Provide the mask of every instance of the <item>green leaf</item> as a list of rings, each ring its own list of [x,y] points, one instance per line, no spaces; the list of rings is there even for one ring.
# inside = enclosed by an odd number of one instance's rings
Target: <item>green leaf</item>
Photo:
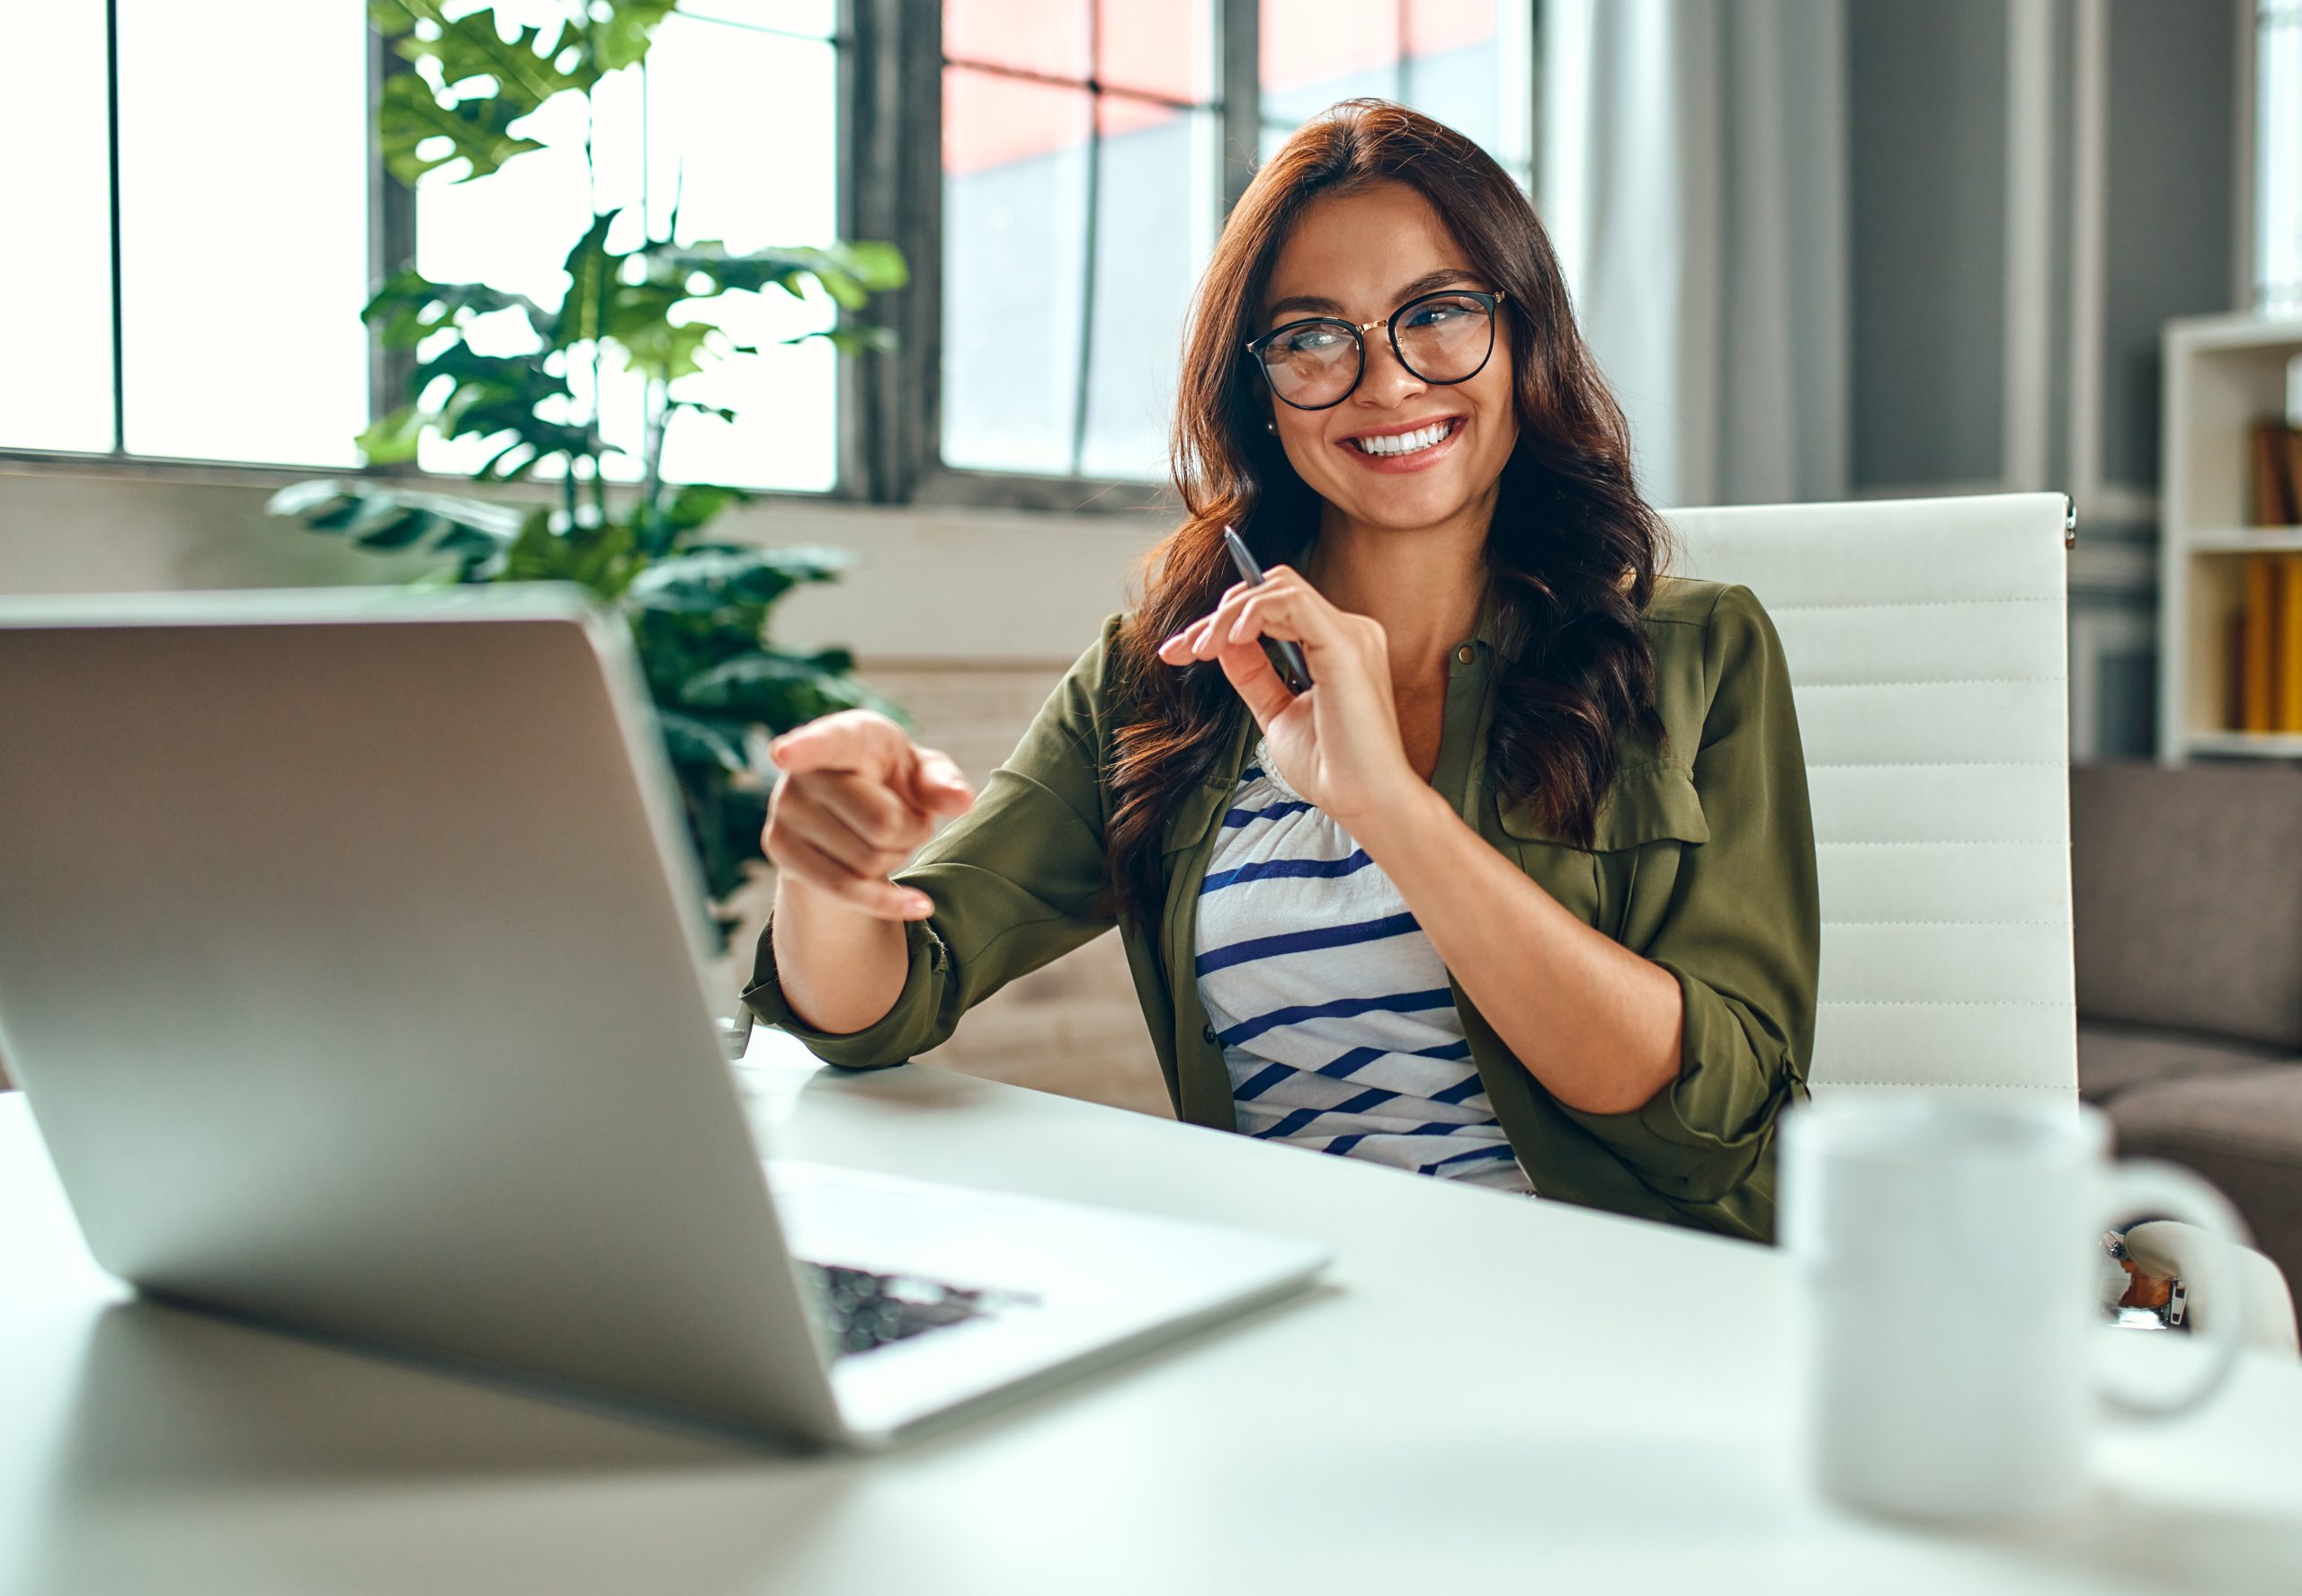
[[[430,423],[427,415],[412,403],[379,418],[356,436],[355,442],[369,465],[403,463],[415,459],[423,434]]]
[[[371,26],[386,39],[397,39],[415,31],[420,22],[445,26],[444,6],[436,0],[369,0],[368,12]]]
[[[677,325],[666,322],[632,330],[619,337],[629,368],[653,379],[666,382],[700,372],[703,368],[702,355],[712,348],[714,337],[723,331],[711,322],[699,320]]]
[[[679,689],[679,700],[687,707],[739,713],[780,731],[838,709],[861,707],[881,708],[885,703],[852,675],[853,659],[844,649],[807,655],[760,650],[732,657],[693,676]]]
[[[467,98],[445,105],[421,76],[402,73],[386,79],[378,116],[382,153],[392,175],[411,188],[426,174],[462,159],[468,168],[451,180],[458,183],[491,175],[515,156],[546,147],[540,142],[511,134],[508,128],[525,113],[516,103],[496,98]],[[435,137],[445,137],[451,146],[447,154],[428,157],[419,154],[419,147]]]
[[[311,530],[340,535],[359,546],[380,551],[416,549],[456,557],[472,566],[495,558],[521,537],[523,524],[540,517],[522,508],[461,497],[326,479],[295,484],[276,493],[265,505],[269,514],[302,519]]]
[[[743,772],[748,769],[744,745],[746,728],[744,721],[697,715],[658,706],[657,717],[668,753],[674,765],[710,765],[732,772]]]
[[[705,484],[683,484],[660,495],[656,512],[663,523],[674,531],[684,532],[699,529],[732,506],[754,502],[758,495],[750,490]]]
[[[571,50],[563,28],[554,23],[549,37],[541,27],[514,28],[514,37],[507,41],[502,37],[493,6],[449,21],[439,19],[436,38],[411,32],[397,39],[395,51],[412,62],[436,62],[442,85],[451,90],[463,89],[466,103],[478,99],[504,106],[509,120],[531,113],[561,92],[588,89],[598,81],[599,72],[583,62],[580,51]],[[466,85],[484,77],[493,85],[485,94],[472,94]],[[576,62],[576,71],[564,70],[558,62],[564,52]]]
[[[843,353],[857,354],[887,351],[897,347],[898,336],[893,329],[866,322],[844,320],[830,329],[821,329],[781,340],[784,344],[795,344],[816,338],[827,339]]]
[[[621,212],[619,209],[596,216],[584,236],[572,246],[562,265],[571,281],[560,308],[546,330],[549,348],[564,349],[601,337],[606,327],[610,303],[622,256],[611,254],[606,247],[607,234]]]
[[[798,584],[830,581],[852,560],[845,551],[814,547],[781,549],[749,548],[682,553],[656,562],[632,583],[626,598],[636,608],[677,613],[699,614],[743,606],[768,606]]]
[[[532,332],[547,317],[540,308],[528,297],[480,283],[435,283],[413,268],[403,268],[389,275],[361,312],[363,321],[376,331],[387,349],[413,349],[443,327],[461,326],[476,317],[506,311],[518,310]]]
[[[889,244],[862,241],[834,244],[826,248],[799,246],[771,248],[739,255],[730,255],[720,243],[705,242],[685,246],[657,245],[646,251],[651,279],[686,283],[699,276],[710,285],[709,291],[760,291],[773,286],[799,297],[807,281],[816,281],[843,308],[861,308],[872,293],[899,289],[908,284],[907,268],[900,251]]]
[[[576,458],[615,450],[603,444],[592,426],[549,420],[537,413],[546,403],[565,403],[573,397],[565,378],[549,371],[537,356],[486,356],[459,341],[416,366],[411,386],[419,397],[428,394],[442,378],[448,381],[447,395],[418,419],[443,437],[494,439],[508,435],[515,447],[502,448],[477,475],[508,480],[531,470],[540,460],[555,457]]]
[[[587,58],[600,72],[611,71],[640,62],[648,51],[656,28],[674,11],[677,0],[614,0],[606,15],[589,22],[583,28],[582,46]]]

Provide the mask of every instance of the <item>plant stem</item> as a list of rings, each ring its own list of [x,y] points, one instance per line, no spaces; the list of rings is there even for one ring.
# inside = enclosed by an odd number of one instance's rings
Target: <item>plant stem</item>
[[[643,453],[644,475],[639,514],[647,518],[651,543],[660,531],[653,524],[663,482],[662,459],[668,423],[668,384],[651,381],[647,389]]]

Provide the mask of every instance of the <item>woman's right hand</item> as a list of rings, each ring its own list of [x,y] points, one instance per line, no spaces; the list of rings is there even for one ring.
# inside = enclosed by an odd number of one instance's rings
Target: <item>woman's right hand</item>
[[[768,753],[783,775],[773,792],[763,840],[763,851],[783,877],[874,920],[923,920],[934,907],[927,895],[888,879],[933,833],[939,819],[964,813],[973,803],[973,793],[953,761],[940,752],[915,746],[892,720],[871,710],[854,709],[823,717],[773,739]]]

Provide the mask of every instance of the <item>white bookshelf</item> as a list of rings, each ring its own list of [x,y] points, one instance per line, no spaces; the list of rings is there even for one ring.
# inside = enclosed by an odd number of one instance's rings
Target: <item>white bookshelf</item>
[[[2233,729],[2230,626],[2243,605],[2244,557],[2259,552],[2302,552],[2302,527],[2250,527],[2250,428],[2257,419],[2280,416],[2288,408],[2288,362],[2302,352],[2302,319],[2220,316],[2173,320],[2164,328],[2161,495],[2158,745],[2161,762],[2174,763],[2194,757],[2302,758],[2302,735],[2247,733]]]

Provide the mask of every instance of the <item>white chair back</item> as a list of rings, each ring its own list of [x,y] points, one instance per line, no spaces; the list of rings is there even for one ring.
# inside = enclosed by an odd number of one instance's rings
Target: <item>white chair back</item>
[[[1823,915],[1820,993],[1811,1080],[1821,1091],[1914,1086],[1976,1093],[2021,1088],[2075,1095],[2076,1061],[2069,853],[2066,502],[2059,493],[1681,510],[1666,514],[1682,546],[1677,574],[1748,585],[1772,618],[1787,655],[1809,779]]]

